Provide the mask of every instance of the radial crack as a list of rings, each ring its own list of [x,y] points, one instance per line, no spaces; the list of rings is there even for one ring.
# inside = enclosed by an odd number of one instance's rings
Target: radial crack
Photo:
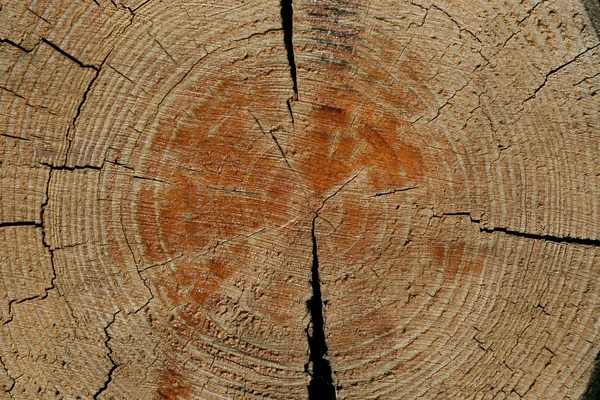
[[[339,193],[359,175],[363,171],[362,169],[347,180],[336,190],[324,199],[314,215],[311,228],[312,250],[311,286],[313,294],[311,298],[307,301],[307,308],[311,318],[309,325],[305,330],[306,331],[309,348],[309,359],[305,366],[305,372],[311,376],[311,379],[308,386],[309,400],[321,399],[326,400],[335,400],[336,396],[336,389],[333,383],[332,370],[329,362],[326,358],[328,351],[325,335],[323,308],[323,304],[319,274],[319,265],[317,240],[315,230],[316,221],[319,217],[319,213],[324,207],[327,201],[333,198]]]
[[[55,281],[57,276],[54,260],[54,249],[49,242],[46,231],[45,218],[46,207],[48,206],[50,189],[50,182],[52,178],[52,169],[50,169],[46,189],[46,197],[41,205],[39,223],[34,221],[12,222],[4,223],[0,224],[0,228],[7,227],[30,226],[41,228],[42,243],[49,253],[50,259],[50,265],[52,276],[50,280],[49,286],[44,288],[44,293],[40,295],[36,295],[23,298],[11,299],[8,304],[8,312],[9,316],[4,323],[4,325],[13,321],[13,304],[20,304],[32,300],[42,300],[47,298],[50,290],[56,289]]]
[[[113,350],[109,343],[112,338],[109,333],[109,329],[115,321],[117,316],[121,311],[117,311],[113,316],[112,320],[110,321],[104,329],[104,333],[106,338],[104,344],[108,350],[107,357],[112,364],[107,374],[107,378],[103,384],[93,396],[93,399],[96,399],[107,390],[109,385],[112,381],[112,375],[114,371],[118,368],[119,364],[116,363],[112,356]]]
[[[591,47],[587,48],[583,51],[564,63],[550,70],[545,76],[543,81],[534,91],[529,97],[525,99],[522,103],[523,104],[528,101],[534,99],[539,91],[547,84],[549,78],[564,68],[568,66],[573,63],[586,54],[590,51],[600,46],[600,43],[599,43]]]
[[[102,69],[110,54],[109,52],[99,67],[83,64],[79,61],[50,42],[46,41],[44,42],[47,43],[58,51],[84,68],[92,68],[95,72],[86,89],[78,106],[70,127],[67,128],[66,138],[68,145],[65,154],[64,167],[67,164],[72,143],[71,131],[74,131],[78,120],[89,95],[96,81],[99,77]]]
[[[335,399],[335,388],[333,384],[332,371],[329,361],[325,358],[327,354],[328,350],[325,337],[324,325],[323,306],[320,283],[317,241],[315,233],[315,224],[318,214],[316,214],[312,221],[312,227],[311,231],[312,241],[312,253],[313,257],[312,268],[311,284],[313,295],[307,302],[307,307],[311,317],[311,322],[306,330],[309,347],[309,360],[305,367],[305,371],[312,377],[308,386],[309,400],[316,399]],[[312,327],[312,335],[309,329]]]
[[[95,69],[93,70],[99,71],[100,68],[90,64],[87,64],[81,61],[69,53],[64,50],[54,43],[44,38],[44,39],[41,40],[46,44],[51,47],[58,52],[81,67],[84,68]]]
[[[281,12],[282,24],[284,35],[284,40],[288,61],[290,68],[290,72],[293,83],[293,89],[296,99],[298,95],[297,77],[293,43],[293,0],[281,0]]]
[[[411,186],[409,187],[393,189],[385,192],[378,192],[371,196],[369,197],[378,197],[385,196],[401,192],[404,192],[420,188],[423,186]]]
[[[469,212],[456,212],[454,213],[445,213],[441,216],[468,216],[471,222],[478,224],[480,232],[485,232],[489,233],[500,232],[509,235],[524,238],[551,242],[565,244],[574,244],[591,246],[600,247],[600,240],[596,239],[575,237],[573,236],[557,236],[517,231],[502,227],[494,227],[490,228],[482,226],[480,219],[473,218]]]
[[[9,39],[0,39],[0,43],[5,43],[14,47],[26,53],[30,53],[33,49],[28,49],[13,41]]]

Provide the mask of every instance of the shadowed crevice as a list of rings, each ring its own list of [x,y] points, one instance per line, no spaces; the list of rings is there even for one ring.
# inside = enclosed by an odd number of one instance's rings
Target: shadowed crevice
[[[586,391],[580,400],[596,400],[600,398],[600,354],[599,352],[595,359],[594,364],[594,368]]]
[[[281,0],[281,16],[284,35],[284,40],[288,61],[290,68],[290,72],[293,84],[293,90],[296,99],[298,97],[297,74],[296,67],[293,44],[293,0]]]
[[[306,330],[309,347],[309,360],[305,367],[306,372],[312,377],[308,386],[309,400],[328,400],[336,398],[335,389],[333,384],[332,371],[329,361],[325,358],[327,354],[328,350],[325,337],[323,308],[323,304],[320,284],[317,242],[315,234],[315,222],[318,216],[313,217],[311,234],[312,236],[312,251],[313,255],[311,284],[313,295],[307,302],[307,307],[311,317],[311,325]],[[312,336],[310,331],[312,325]]]
[[[452,213],[444,213],[439,216],[466,216],[474,223],[478,224],[480,232],[485,232],[489,233],[500,232],[509,235],[527,239],[531,239],[556,243],[565,244],[572,244],[599,247],[600,245],[600,240],[596,239],[576,237],[572,236],[559,236],[524,232],[513,230],[503,227],[494,227],[490,228],[482,226],[481,220],[472,217],[471,212],[456,212]]]
[[[109,385],[112,381],[114,372],[119,366],[113,358],[113,350],[110,345],[109,341],[110,342],[112,338],[110,335],[109,330],[116,320],[116,316],[121,312],[118,311],[113,315],[112,319],[104,329],[105,338],[104,345],[108,350],[107,357],[111,364],[111,366],[107,373],[107,377],[105,381],[102,385],[93,396],[93,399],[98,399],[100,395],[104,393],[108,388]]]

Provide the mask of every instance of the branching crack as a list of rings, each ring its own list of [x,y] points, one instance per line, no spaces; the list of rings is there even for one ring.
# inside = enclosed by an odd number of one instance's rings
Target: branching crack
[[[318,245],[315,230],[316,221],[319,217],[319,213],[328,201],[339,193],[359,175],[363,171],[362,169],[346,181],[330,195],[323,200],[320,206],[315,212],[312,222],[311,228],[312,248],[311,286],[313,295],[307,302],[307,308],[311,317],[311,321],[305,331],[306,331],[309,347],[309,359],[305,366],[305,372],[311,376],[311,380],[308,386],[309,400],[322,399],[336,399],[336,389],[333,383],[333,373],[329,362],[326,358],[328,350],[326,342],[324,321],[323,304],[319,274]]]
[[[249,111],[250,115],[252,116],[262,133],[266,135],[268,133],[274,142],[283,158],[286,164],[291,171],[294,171],[288,160],[284,151],[275,135],[274,136],[273,130],[269,130],[268,132],[265,131],[258,119],[253,113]]]
[[[112,320],[110,321],[104,329],[104,332],[106,339],[104,343],[108,350],[107,356],[110,361],[112,365],[107,374],[107,379],[103,384],[93,396],[93,399],[97,399],[101,394],[107,390],[108,386],[112,380],[112,375],[119,365],[115,362],[112,356],[113,351],[109,343],[111,339],[109,332],[108,332],[110,328],[115,321],[117,316],[121,311],[117,311],[113,316]]]
[[[5,227],[32,226],[37,228],[41,228],[42,242],[43,246],[48,250],[50,258],[51,276],[49,285],[44,288],[44,293],[40,295],[36,295],[24,298],[9,300],[8,309],[9,318],[3,324],[7,324],[13,321],[13,304],[20,304],[32,300],[42,300],[47,298],[50,290],[56,289],[55,282],[57,277],[54,259],[54,250],[51,246],[47,237],[45,222],[45,214],[46,208],[49,202],[49,196],[50,184],[52,177],[52,169],[50,169],[46,189],[46,195],[44,201],[41,205],[40,218],[40,223],[32,221],[16,222],[9,222],[0,224],[0,227]]]
[[[153,292],[146,279],[142,276],[142,272],[153,267],[159,266],[157,265],[153,265],[138,271],[138,274],[141,280],[143,285],[145,286],[149,293],[148,299],[147,299],[145,303],[140,306],[139,308],[134,311],[134,313],[137,313],[146,308],[155,297]],[[166,264],[174,260],[172,259],[164,263]]]

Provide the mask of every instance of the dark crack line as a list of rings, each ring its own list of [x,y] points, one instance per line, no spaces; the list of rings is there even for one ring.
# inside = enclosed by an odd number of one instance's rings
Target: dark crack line
[[[64,171],[68,171],[87,170],[96,170],[101,171],[104,167],[104,163],[100,166],[88,165],[76,165],[71,167],[67,166],[54,166],[50,164],[42,162],[40,164],[46,167],[50,168],[50,170]]]
[[[572,244],[592,246],[600,247],[600,240],[587,238],[581,238],[569,236],[557,236],[540,234],[523,232],[513,230],[502,227],[497,227],[489,228],[481,226],[481,221],[472,217],[470,213],[466,212],[458,212],[456,213],[444,213],[443,216],[468,216],[473,223],[477,223],[481,232],[493,233],[494,232],[501,232],[508,235],[524,238],[544,241],[563,244]]]
[[[579,238],[568,236],[561,237],[559,236],[546,235],[531,233],[527,233],[516,231],[501,227],[487,228],[480,227],[480,231],[485,232],[491,233],[496,232],[501,232],[506,234],[523,238],[539,240],[557,243],[566,244],[573,244],[593,246],[600,246],[600,240],[596,240],[587,238]]]
[[[315,233],[315,224],[319,214],[316,214],[312,221],[311,238],[312,236],[312,269],[311,284],[313,295],[307,302],[307,308],[311,316],[311,321],[306,330],[309,348],[309,360],[305,367],[305,371],[312,377],[308,386],[309,400],[318,399],[336,399],[335,388],[333,384],[332,371],[329,361],[325,358],[327,354],[328,350],[325,337],[323,308],[323,304],[320,284],[317,240]],[[310,331],[312,326],[312,336]]]
[[[84,63],[58,46],[45,38],[41,40],[46,44],[51,47],[58,52],[81,67],[86,68],[93,69],[97,71],[99,70],[99,68],[93,65],[87,64]]]
[[[291,119],[292,125],[295,125],[295,122],[292,108],[292,104],[293,98],[291,98],[286,101],[287,106]]]
[[[524,100],[522,104],[526,102],[535,98],[540,90],[546,85],[550,77],[576,61],[590,51],[600,46],[600,42],[598,44],[586,49],[572,58],[568,61],[552,69],[546,74],[542,83],[534,90],[533,94]]]
[[[377,197],[386,196],[402,192],[410,191],[416,189],[423,187],[421,186],[413,186],[409,187],[394,189],[384,192],[379,192],[369,197]]]
[[[78,119],[81,113],[83,107],[87,99],[88,95],[92,88],[92,87],[99,76],[100,70],[97,69],[94,76],[90,81],[84,93],[83,92],[83,97],[77,108],[75,116],[73,118],[72,124],[73,128],[75,127]]]
[[[14,222],[6,222],[0,223],[0,228],[13,227],[33,226],[34,227],[42,227],[42,224],[34,221],[18,221]]]
[[[296,67],[293,44],[293,0],[281,0],[281,16],[284,35],[284,40],[288,61],[290,68],[290,72],[293,83],[293,89],[296,100],[298,96],[297,75]],[[289,100],[288,102],[288,107],[290,107]]]
[[[308,387],[309,400],[321,399],[328,400],[335,400],[336,396],[336,389],[333,383],[332,370],[329,362],[326,358],[328,351],[325,335],[323,304],[319,271],[318,246],[315,231],[316,220],[319,218],[319,213],[328,201],[339,193],[363,171],[362,169],[345,182],[336,190],[330,195],[323,200],[320,206],[315,212],[311,228],[312,248],[311,285],[313,296],[307,302],[307,310],[311,317],[311,321],[305,330],[309,347],[309,359],[305,366],[305,371],[311,378]]]
[[[96,72],[93,78],[89,82],[87,87],[83,93],[83,97],[81,101],[77,107],[77,111],[74,116],[72,125],[74,129],[84,104],[87,99],[88,95],[92,89],[92,87],[100,75],[100,69],[98,68],[93,68]]]
[[[5,39],[0,39],[0,43],[5,43],[14,47],[26,53],[30,53],[33,49],[28,49],[13,41],[7,38]]]
[[[119,364],[115,362],[112,356],[113,351],[109,343],[112,338],[111,337],[108,331],[116,319],[116,317],[121,311],[117,311],[113,316],[112,320],[110,321],[104,329],[104,333],[106,337],[106,339],[104,343],[108,350],[107,357],[112,364],[107,374],[107,379],[103,384],[93,396],[93,399],[96,399],[103,393],[107,390],[109,385],[112,381],[112,376],[114,371],[118,368]]]
[[[44,201],[41,205],[40,217],[42,232],[42,243],[44,247],[48,250],[50,258],[50,266],[52,270],[52,276],[50,282],[50,287],[46,289],[45,297],[48,295],[48,291],[56,288],[56,282],[57,277],[55,261],[54,249],[51,244],[48,236],[46,220],[47,219],[46,208],[48,207],[50,198],[50,187],[53,175],[52,172],[52,168],[49,171],[48,179],[46,187],[46,195]]]
[[[248,111],[264,135],[269,134],[269,135],[272,139],[276,145],[285,162],[289,169],[295,173],[294,169],[293,169],[288,160],[285,153],[278,140],[274,134],[272,129],[267,132],[264,129],[256,116],[250,111]],[[289,101],[288,104],[289,106]]]
[[[72,55],[67,52],[56,44],[45,38],[41,39],[41,41],[35,44],[32,48],[28,49],[17,43],[7,38],[5,39],[0,39],[0,43],[5,43],[10,45],[26,53],[31,53],[40,43],[44,43],[62,55],[76,64],[80,67],[86,69],[92,69],[98,71],[100,68],[94,65],[84,63]]]
[[[82,64],[77,60],[73,58],[66,53],[62,52],[65,56],[73,60],[81,65],[85,68],[92,68],[95,72],[93,77],[90,81],[84,93],[81,101],[78,105],[75,116],[73,118],[71,126],[67,130],[66,138],[68,143],[66,152],[65,153],[65,158],[64,165],[66,165],[68,161],[72,143],[71,131],[75,131],[77,123],[84,106],[93,87],[96,81],[99,77],[102,69],[107,60],[111,53],[109,52],[104,59],[99,67],[90,66]]]
[[[46,188],[46,197],[41,205],[40,216],[40,223],[32,221],[16,222],[9,222],[0,224],[0,228],[11,227],[15,227],[32,226],[37,228],[41,228],[42,242],[43,246],[48,250],[50,259],[51,277],[49,286],[44,288],[44,293],[40,295],[36,295],[24,298],[10,300],[8,304],[8,311],[9,317],[2,324],[7,324],[13,321],[13,305],[22,303],[33,300],[42,300],[47,298],[50,290],[57,289],[55,282],[57,277],[55,265],[54,250],[48,241],[45,222],[46,212],[46,208],[49,202],[50,184],[52,177],[52,169],[50,169]]]

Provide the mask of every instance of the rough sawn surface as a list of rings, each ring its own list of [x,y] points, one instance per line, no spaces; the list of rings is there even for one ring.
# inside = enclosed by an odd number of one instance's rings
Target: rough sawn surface
[[[592,399],[599,386],[592,384],[600,349],[600,47],[597,4],[587,0],[519,1],[458,1],[227,0],[219,1],[101,0],[0,0],[0,399],[305,399],[322,394],[339,399]]]

